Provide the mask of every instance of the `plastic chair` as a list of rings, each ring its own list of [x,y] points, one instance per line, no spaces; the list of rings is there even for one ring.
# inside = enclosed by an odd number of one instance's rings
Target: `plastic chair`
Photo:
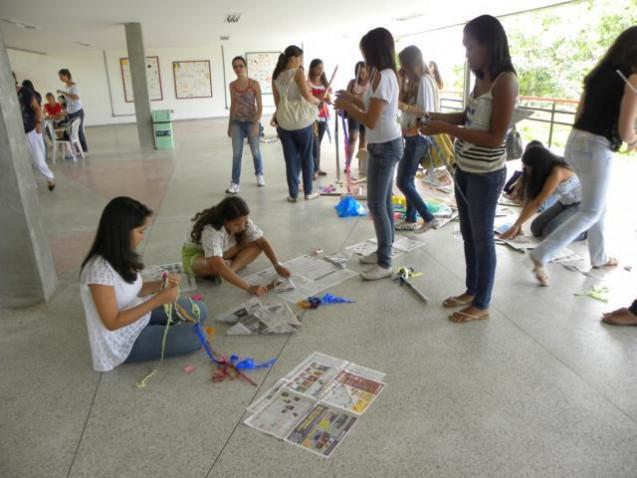
[[[76,153],[79,152],[80,156],[84,159],[85,155],[80,143],[79,138],[79,131],[81,120],[78,118],[72,122],[69,130],[70,134],[70,140],[64,141],[60,140],[56,140],[56,144],[61,144],[70,149],[73,161],[77,162],[77,158]]]
[[[52,120],[45,120],[45,139],[49,141],[52,151],[52,164],[56,164],[56,157],[57,145],[58,141],[56,136],[55,131],[54,125]]]

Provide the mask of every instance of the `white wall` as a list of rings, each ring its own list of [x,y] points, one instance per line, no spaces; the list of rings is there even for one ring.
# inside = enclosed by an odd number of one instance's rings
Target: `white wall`
[[[334,83],[335,89],[343,88],[353,76],[353,66],[360,56],[356,39],[341,39],[333,42],[324,41],[306,44],[300,41],[283,44],[270,42],[243,44],[229,41],[223,43],[223,55],[221,44],[178,48],[146,49],[146,55],[159,57],[163,100],[151,102],[151,109],[172,109],[174,119],[194,119],[227,116],[229,103],[228,83],[235,78],[231,63],[232,58],[247,52],[270,51],[281,51],[290,44],[295,44],[305,49],[305,65],[307,69],[312,58],[323,58],[329,75],[336,64],[339,64],[339,72]],[[33,81],[36,88],[42,95],[49,91],[54,92],[64,86],[58,79],[57,72],[60,68],[68,68],[80,88],[87,126],[135,122],[134,104],[125,102],[119,59],[127,56],[126,50],[89,51],[80,54],[42,55],[8,50],[11,66],[20,81],[27,78]],[[175,99],[172,62],[185,60],[209,60],[211,65],[213,98]],[[273,109],[273,95],[263,95],[264,109],[268,116]]]
[[[68,68],[79,85],[81,92],[81,97],[86,113],[86,125],[122,123],[134,121],[134,117],[112,117],[108,89],[102,52],[97,51],[63,56],[43,55],[8,50],[11,67],[16,74],[19,82],[25,79],[33,81],[35,88],[44,96],[46,92],[52,92],[57,97],[56,90],[64,87],[63,83],[59,81],[57,73],[60,68]]]

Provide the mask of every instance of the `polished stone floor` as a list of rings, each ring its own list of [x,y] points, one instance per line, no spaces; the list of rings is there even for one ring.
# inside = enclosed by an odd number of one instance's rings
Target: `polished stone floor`
[[[90,156],[76,164],[59,160],[53,168],[59,185],[52,194],[40,183],[39,193],[45,226],[61,282],[51,302],[26,309],[0,311],[0,477],[253,477],[636,477],[637,469],[637,328],[615,328],[599,323],[600,313],[630,303],[637,295],[637,271],[623,268],[637,263],[634,187],[637,163],[618,156],[609,209],[609,250],[623,261],[619,268],[590,277],[550,264],[553,286],[540,289],[533,280],[527,257],[498,245],[498,270],[490,321],[460,325],[449,322],[440,304],[445,297],[463,290],[464,266],[461,240],[454,233],[457,223],[421,236],[427,245],[396,260],[424,273],[416,281],[432,300],[427,306],[390,280],[364,284],[357,276],[330,291],[356,300],[356,304],[325,307],[304,314],[303,328],[291,337],[226,337],[221,326],[213,344],[219,351],[261,358],[279,357],[272,370],[253,373],[258,389],[239,382],[211,383],[211,370],[203,352],[166,361],[147,389],[137,389],[134,383],[149,370],[149,364],[125,365],[105,375],[92,371],[78,284],[79,265],[92,240],[101,209],[112,196],[126,194],[143,201],[155,211],[154,223],[142,248],[147,265],[176,261],[193,213],[219,202],[230,177],[231,152],[224,119],[175,123],[176,149],[170,152],[139,153],[134,125],[89,128]],[[241,424],[246,406],[311,352],[319,351],[386,372],[387,388],[330,459],[325,460],[257,432]],[[287,203],[282,149],[278,142],[263,145],[267,186],[257,189],[247,150],[241,193],[251,206],[253,219],[262,227],[284,261],[319,248],[334,252],[350,234],[348,245],[374,236],[370,220],[339,219],[333,210],[338,198],[326,197],[311,202]],[[199,289],[214,315],[249,298],[242,291],[201,282]],[[609,304],[573,295],[602,281],[610,287]],[[330,174],[322,183],[334,181],[334,147],[325,139],[323,159]],[[246,270],[246,274],[268,267],[263,258]],[[195,374],[185,375],[183,366],[196,365]],[[587,253],[581,244],[574,249]]]

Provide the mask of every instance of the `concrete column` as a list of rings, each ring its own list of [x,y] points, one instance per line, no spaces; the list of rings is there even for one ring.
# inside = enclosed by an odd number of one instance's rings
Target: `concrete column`
[[[26,148],[26,139],[19,104],[3,37],[0,32],[0,307],[22,307],[48,300],[54,292],[57,285],[57,279],[48,240],[41,223],[40,208],[31,161]],[[59,190],[50,194],[60,194]]]
[[[148,87],[147,80],[145,53],[142,32],[142,28],[140,23],[125,23],[125,30],[132,84],[139,142],[142,150],[147,150],[154,149],[154,136],[152,126],[152,120]]]

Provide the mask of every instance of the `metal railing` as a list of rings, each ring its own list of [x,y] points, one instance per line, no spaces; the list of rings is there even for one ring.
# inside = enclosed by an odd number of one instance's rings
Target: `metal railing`
[[[548,139],[547,143],[550,148],[553,142],[555,126],[565,126],[569,127],[573,125],[575,114],[575,109],[579,101],[559,98],[527,96],[519,96],[519,109],[534,112],[531,116],[522,121],[528,121],[549,124]],[[441,102],[441,110],[451,112],[463,110],[462,92],[458,91],[442,91],[440,100]],[[571,105],[571,109],[567,109],[567,105]]]

